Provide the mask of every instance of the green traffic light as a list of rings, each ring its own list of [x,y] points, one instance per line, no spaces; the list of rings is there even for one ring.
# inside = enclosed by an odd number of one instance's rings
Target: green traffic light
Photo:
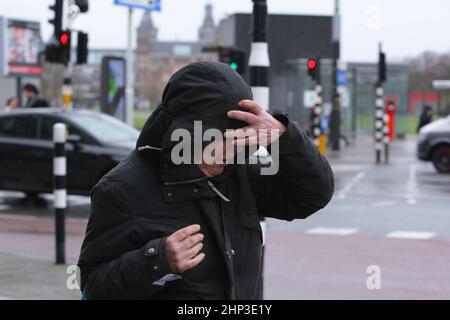
[[[238,64],[235,62],[231,62],[230,65],[231,68],[235,70],[239,69],[238,68]]]

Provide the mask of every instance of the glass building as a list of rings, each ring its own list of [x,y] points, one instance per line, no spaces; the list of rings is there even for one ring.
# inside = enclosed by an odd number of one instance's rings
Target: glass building
[[[369,133],[373,131],[375,100],[375,85],[378,75],[377,65],[368,63],[347,63],[346,84],[341,90],[341,108],[342,132],[349,137],[353,136],[360,132]],[[305,91],[312,91],[315,87],[313,80],[308,76],[306,59],[299,59],[287,61],[287,98],[286,111],[306,128],[310,127],[310,114],[311,110],[306,104]],[[385,97],[394,97],[398,103],[396,117],[396,133],[401,134],[411,131],[409,127],[416,124],[410,121],[411,117],[408,113],[409,78],[406,65],[396,64],[389,64],[388,69],[387,80],[384,85]],[[330,59],[321,59],[321,74],[323,93],[324,119],[330,114],[333,93],[332,82],[332,64]]]

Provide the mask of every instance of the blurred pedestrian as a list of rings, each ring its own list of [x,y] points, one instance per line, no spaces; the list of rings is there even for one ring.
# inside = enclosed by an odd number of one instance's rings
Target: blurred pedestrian
[[[19,108],[19,105],[17,97],[12,97],[8,99],[4,108],[4,111],[8,112],[13,110]]]
[[[39,97],[39,91],[38,89],[35,85],[27,83],[29,84],[25,84],[22,88],[22,92],[24,96],[25,96],[27,100],[25,106],[25,108],[40,108],[49,107],[49,105],[47,101]]]
[[[421,128],[427,125],[432,122],[433,112],[431,106],[425,106],[423,109],[423,110],[419,119],[419,124],[417,130],[417,132],[419,132]]]

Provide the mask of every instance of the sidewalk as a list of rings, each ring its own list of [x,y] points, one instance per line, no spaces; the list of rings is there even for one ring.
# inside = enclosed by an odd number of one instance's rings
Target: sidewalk
[[[13,299],[80,300],[80,290],[68,290],[65,283],[71,274],[67,274],[67,266],[76,264],[84,235],[87,219],[67,219],[66,224],[66,265],[55,265],[54,223],[53,219],[45,217],[19,216],[0,214],[0,300]]]
[[[66,273],[66,266],[56,266],[53,262],[4,254],[0,253],[0,300],[24,300],[79,300],[81,296],[79,290],[68,290],[66,287],[66,281],[68,276]]]

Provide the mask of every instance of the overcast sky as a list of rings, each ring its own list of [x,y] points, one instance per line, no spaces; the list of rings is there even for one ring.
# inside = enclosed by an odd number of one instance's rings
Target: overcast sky
[[[342,56],[347,61],[376,61],[377,43],[381,40],[390,58],[395,60],[429,50],[440,52],[450,51],[450,0],[341,0],[341,10],[343,19],[342,32]],[[225,16],[237,12],[250,13],[252,8],[252,0],[162,0],[163,10],[154,14],[154,20],[159,30],[159,38],[163,40],[195,40],[204,14],[204,5],[208,2],[213,3],[216,22]],[[90,12],[77,21],[82,28],[90,33],[90,46],[98,48],[121,48],[126,46],[126,23],[127,19],[126,8],[113,5],[113,0],[90,0]],[[52,32],[47,19],[51,16],[48,7],[54,0],[0,0],[0,16],[41,21],[43,37],[46,41]],[[335,0],[268,0],[269,13],[332,15]],[[134,19],[137,26],[143,12],[137,11]]]

